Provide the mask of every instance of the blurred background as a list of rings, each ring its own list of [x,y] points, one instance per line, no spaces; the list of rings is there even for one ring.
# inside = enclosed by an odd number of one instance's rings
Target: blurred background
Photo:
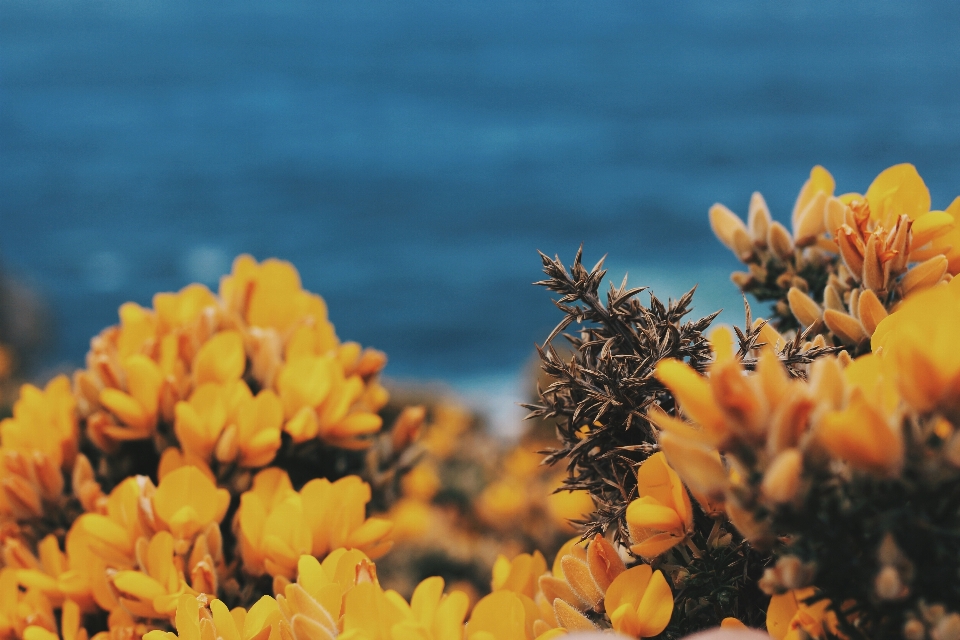
[[[878,172],[893,163],[913,161],[931,189],[935,208],[944,208],[960,189],[960,3],[950,0],[907,3],[879,0],[842,2],[650,1],[405,0],[401,2],[282,0],[0,0],[0,267],[4,274],[0,330],[26,344],[49,336],[33,371],[81,364],[91,336],[116,320],[117,305],[199,281],[214,287],[237,253],[291,260],[299,269],[306,287],[325,296],[340,337],[383,349],[391,357],[386,373],[396,379],[443,380],[484,406],[501,422],[513,419],[534,348],[560,318],[546,291],[529,285],[541,275],[537,249],[571,260],[582,242],[588,264],[607,254],[611,274],[673,298],[699,282],[696,313],[724,308],[726,322],[742,321],[742,302],[727,276],[737,262],[712,236],[705,213],[718,200],[744,215],[751,191],[763,191],[776,217],[784,221],[812,165],[823,164],[837,177],[839,191],[863,191]]]

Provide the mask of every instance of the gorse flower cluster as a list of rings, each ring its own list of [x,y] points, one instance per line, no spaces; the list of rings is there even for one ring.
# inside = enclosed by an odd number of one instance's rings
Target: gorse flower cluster
[[[582,630],[634,638],[677,638],[712,627],[765,629],[775,640],[960,640],[960,280],[960,199],[935,212],[924,182],[910,164],[884,170],[863,193],[837,194],[832,175],[816,166],[796,199],[791,230],[773,219],[759,193],[752,197],[746,222],[719,204],[708,215],[716,235],[749,269],[732,275],[741,290],[771,304],[771,319],[755,319],[748,304],[744,326],[711,328],[716,313],[688,321],[695,291],[667,304],[624,282],[602,297],[603,263],[585,269],[580,251],[570,266],[542,255],[546,286],[564,317],[538,350],[543,372],[531,415],[555,431],[559,446],[530,433],[511,451],[498,448],[463,408],[434,396],[416,407],[392,403],[380,381],[385,355],[338,339],[321,298],[303,289],[297,271],[286,262],[240,256],[216,293],[198,284],[155,296],[150,309],[129,302],[120,308],[120,323],[94,336],[84,369],[37,387],[26,383],[0,427],[0,640],[549,640]]]
[[[93,338],[85,369],[75,373],[73,383],[61,375],[41,389],[25,384],[9,418],[0,422],[0,637],[77,637],[95,633],[134,639],[153,629],[169,628],[184,601],[205,602],[218,598],[242,609],[296,578],[301,556],[323,559],[340,548],[371,559],[390,549],[391,522],[366,516],[372,486],[357,474],[382,473],[415,440],[417,411],[403,413],[393,429],[380,435],[387,393],[377,379],[386,359],[382,353],[338,340],[321,298],[302,289],[297,271],[286,262],[239,257],[217,294],[197,284],[174,294],[157,294],[150,309],[129,302],[120,308],[120,323]]]
[[[693,325],[662,314],[651,327],[651,313],[626,313],[623,299],[640,291],[612,287],[605,306],[594,293],[602,272],[584,270],[577,256],[570,278],[559,262],[544,259],[548,287],[563,294],[561,330],[575,321],[582,326],[567,365],[553,348],[541,350],[544,370],[554,378],[533,414],[559,418],[558,433],[565,444],[550,460],[567,462],[572,486],[589,477],[597,506],[591,530],[612,535],[633,558],[665,573],[676,603],[667,634],[677,635],[714,625],[764,627],[774,638],[855,638],[960,639],[960,360],[960,284],[956,281],[959,198],[944,211],[931,211],[930,193],[912,165],[898,165],[882,172],[863,194],[834,195],[834,179],[821,167],[814,168],[794,207],[792,233],[772,218],[760,194],[753,194],[747,224],[720,204],[709,211],[714,232],[751,270],[733,274],[733,282],[759,299],[774,301],[772,322],[752,321],[748,307],[745,329],[714,328],[707,339],[709,353],[677,353],[679,345],[693,344],[709,322]],[[611,465],[611,460],[630,461],[631,476]],[[687,296],[670,308],[688,304]]]
[[[914,292],[927,288],[960,271],[960,231],[954,224],[960,212],[960,197],[944,211],[931,211],[931,198],[926,186],[913,165],[900,164],[881,172],[864,193],[835,194],[835,179],[822,167],[814,167],[797,200],[792,213],[793,234],[773,219],[761,194],[753,193],[746,224],[722,204],[714,205],[710,212],[711,225],[718,237],[750,270],[733,274],[733,280],[742,290],[762,300],[774,300],[774,325],[780,330],[818,325],[817,331],[826,333],[834,342],[862,351],[879,323],[896,304]]]

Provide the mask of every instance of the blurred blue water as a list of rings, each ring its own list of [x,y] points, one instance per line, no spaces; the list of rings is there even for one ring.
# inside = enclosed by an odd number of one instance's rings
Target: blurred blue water
[[[536,249],[570,258],[583,241],[588,262],[608,252],[613,273],[673,297],[700,280],[702,313],[722,304],[740,318],[738,295],[725,278],[736,263],[711,237],[705,210],[719,199],[742,213],[753,190],[761,190],[782,220],[813,163],[833,171],[841,190],[863,190],[878,171],[895,162],[915,162],[941,208],[960,190],[960,3],[955,1],[715,2],[452,0],[390,2],[295,0],[0,0],[0,256],[3,266],[36,283],[56,305],[59,334],[50,359],[80,362],[90,336],[116,320],[116,307],[127,298],[146,304],[154,291],[177,289],[196,279],[213,284],[237,252],[286,258],[298,265],[306,286],[326,297],[340,336],[387,350],[392,376],[446,378],[464,386],[515,374],[558,318],[545,292],[528,284],[540,276]]]

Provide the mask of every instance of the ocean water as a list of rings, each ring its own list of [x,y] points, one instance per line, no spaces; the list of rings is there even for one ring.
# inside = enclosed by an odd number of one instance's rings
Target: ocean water
[[[44,293],[56,313],[56,334],[46,361],[80,363],[91,336],[116,320],[116,307],[126,299],[148,304],[153,293],[200,281],[214,286],[237,253],[292,260],[307,287],[325,296],[340,336],[388,351],[392,377],[445,380],[503,414],[518,391],[534,347],[560,318],[546,291],[530,286],[541,275],[537,249],[571,260],[581,242],[588,263],[607,253],[611,274],[673,298],[699,282],[697,313],[723,308],[728,323],[742,319],[740,296],[726,278],[737,263],[711,236],[705,212],[717,200],[743,213],[753,190],[762,190],[777,218],[787,219],[797,191],[814,163],[829,167],[842,191],[863,190],[880,170],[899,161],[916,163],[941,208],[960,192],[960,3],[950,0],[922,2],[623,1],[409,0],[398,2],[295,0],[0,0],[0,264]]]

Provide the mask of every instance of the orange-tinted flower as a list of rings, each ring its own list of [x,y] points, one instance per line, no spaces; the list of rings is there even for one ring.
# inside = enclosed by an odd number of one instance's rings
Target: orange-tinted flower
[[[690,499],[684,486],[676,472],[668,465],[664,453],[658,452],[647,459],[637,471],[639,498],[630,503],[625,514],[633,545],[630,550],[645,558],[654,558],[684,541],[692,529],[693,515]]]
[[[825,631],[836,632],[835,615],[828,611],[829,601],[824,598],[809,606],[803,602],[816,594],[816,590],[812,587],[772,596],[767,610],[766,623],[767,632],[776,640],[801,640],[805,638],[818,639],[828,637]]]
[[[52,605],[43,592],[37,589],[20,590],[16,569],[4,568],[0,570],[0,638],[21,638],[28,627],[34,626],[56,634],[57,628]]]
[[[185,466],[171,472],[161,480],[152,498],[153,513],[161,524],[172,533],[175,539],[186,539],[191,538],[212,523],[219,523],[223,518],[230,503],[230,496],[227,490],[219,488],[197,468],[192,466]]]
[[[499,590],[487,595],[476,604],[465,628],[465,640],[530,640],[533,636],[532,627],[539,614],[533,602],[529,598],[507,590]]]
[[[938,409],[956,412],[960,407],[960,336],[956,329],[960,316],[960,281],[954,279],[949,285],[936,287],[908,299],[891,315],[880,323],[872,341],[874,352],[882,350],[880,363],[883,375],[893,380],[899,393],[911,408],[922,413]]]
[[[211,638],[220,638],[227,640],[279,640],[280,636],[279,628],[282,616],[276,600],[268,596],[264,596],[248,610],[239,607],[231,611],[219,600],[210,601],[209,609],[201,605],[196,596],[188,594],[178,596],[175,617],[176,633],[153,630],[148,632],[143,636],[144,640],[205,640]]]
[[[649,565],[641,564],[625,571],[615,578],[606,592],[605,605],[613,627],[617,631],[638,638],[650,637],[660,634],[670,622],[674,607],[673,595],[661,571],[653,571]]]
[[[252,489],[243,494],[235,523],[237,529],[241,556],[247,571],[255,575],[266,574],[293,578],[300,555],[307,554],[322,557],[339,548],[359,549],[374,557],[385,553],[392,544],[387,538],[392,528],[391,522],[377,518],[365,518],[365,508],[371,497],[369,486],[355,476],[348,476],[332,483],[325,479],[316,479],[307,483],[299,493],[294,491],[285,471],[269,467],[256,475]]]
[[[318,437],[339,446],[350,448],[362,448],[368,444],[367,438],[379,431],[383,421],[375,412],[381,407],[368,405],[367,388],[359,375],[346,377],[339,361],[335,357],[327,356],[302,356],[286,364],[279,373],[277,380],[277,389],[284,406],[284,413],[287,421],[283,429],[292,436],[294,442],[301,442]]]
[[[63,471],[72,466],[77,455],[78,433],[75,405],[69,382],[65,376],[57,376],[41,390],[31,385],[22,385],[20,398],[14,403],[13,416],[0,422],[0,515],[20,520],[42,517],[47,510],[59,508],[64,486]]]
[[[583,623],[586,618],[580,612],[589,610],[602,611],[605,594],[613,580],[625,570],[624,564],[614,547],[598,534],[589,544],[581,543],[579,537],[568,542],[558,553],[552,574],[541,575],[538,584],[541,592],[535,599],[538,603],[541,596],[550,608],[548,613],[552,614],[558,626],[573,630],[587,628]],[[589,628],[594,628],[591,622]]]

